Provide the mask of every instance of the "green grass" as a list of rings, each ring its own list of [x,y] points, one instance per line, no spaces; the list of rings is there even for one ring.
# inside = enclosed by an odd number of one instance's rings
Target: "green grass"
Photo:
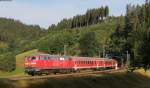
[[[20,76],[25,75],[24,72],[24,60],[25,56],[27,56],[37,53],[37,49],[33,49],[35,50],[31,50],[20,54],[16,55],[16,70],[12,72],[0,72],[0,78],[5,78],[15,76]]]

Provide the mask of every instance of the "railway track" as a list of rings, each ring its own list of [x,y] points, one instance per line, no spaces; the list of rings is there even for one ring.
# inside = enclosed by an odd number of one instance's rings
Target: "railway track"
[[[71,77],[84,76],[92,74],[103,73],[114,73],[121,72],[125,71],[121,69],[116,70],[112,69],[114,70],[110,70],[96,71],[87,71],[79,73],[74,73],[62,74],[58,74],[54,75],[53,73],[53,75],[49,75],[37,76],[28,76],[16,77],[9,78],[7,79],[15,81],[20,80],[29,80],[33,79],[31,80],[36,79],[41,79],[54,78],[58,78],[67,77]]]

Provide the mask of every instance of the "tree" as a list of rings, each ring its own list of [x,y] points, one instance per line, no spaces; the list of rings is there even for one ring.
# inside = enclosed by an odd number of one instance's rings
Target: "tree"
[[[97,53],[98,45],[98,41],[97,40],[94,32],[88,32],[86,33],[80,38],[79,43],[79,47],[81,51],[81,56],[95,56]]]
[[[109,7],[107,5],[105,8],[105,17],[108,17],[109,13]]]
[[[139,53],[141,56],[143,62],[143,66],[145,69],[146,70],[150,68],[150,53],[149,55],[150,49],[150,31],[145,31],[143,34],[143,35],[140,48],[139,49]]]

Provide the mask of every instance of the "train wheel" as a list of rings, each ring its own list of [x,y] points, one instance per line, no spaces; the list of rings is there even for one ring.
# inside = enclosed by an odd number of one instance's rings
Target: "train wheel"
[[[73,71],[75,72],[73,73],[80,73],[80,70],[78,69]]]
[[[39,76],[40,76],[43,74],[41,73],[36,74]]]
[[[57,73],[58,72],[54,72],[55,76]]]
[[[28,75],[33,76],[35,75],[34,72],[28,72]]]
[[[32,76],[36,75],[32,72],[31,75]]]
[[[77,72],[80,73],[80,69],[78,69]]]

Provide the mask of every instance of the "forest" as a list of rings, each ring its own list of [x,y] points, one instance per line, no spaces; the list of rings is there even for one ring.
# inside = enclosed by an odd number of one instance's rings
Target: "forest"
[[[61,54],[61,55],[65,54],[71,56],[83,56],[94,57],[103,56],[104,49],[106,54],[112,55],[114,56],[118,56],[125,61],[124,54],[129,53],[130,55],[130,62],[129,67],[144,67],[146,70],[150,68],[150,54],[149,56],[150,48],[150,0],[146,0],[142,6],[128,4],[126,10],[126,14],[121,16],[117,16],[117,17],[109,15],[109,8],[108,6],[97,8],[87,10],[85,14],[77,15],[72,18],[66,19],[61,20],[58,24],[54,24],[50,25],[48,29],[44,29],[37,25],[27,25],[17,20],[5,18],[0,18],[0,71],[12,71],[16,69],[15,60],[15,56],[20,53],[30,50],[34,49],[38,49],[39,51],[48,53],[53,54]],[[64,52],[64,48],[66,48],[66,52]]]

